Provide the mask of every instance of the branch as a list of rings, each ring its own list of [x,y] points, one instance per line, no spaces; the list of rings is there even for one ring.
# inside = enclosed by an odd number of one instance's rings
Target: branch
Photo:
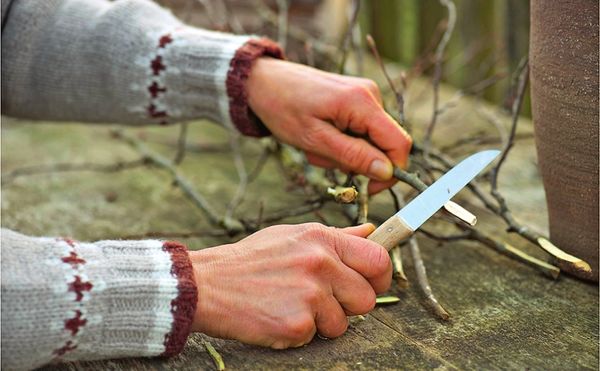
[[[588,263],[576,257],[566,253],[554,245],[544,236],[517,222],[508,208],[502,209],[496,204],[496,200],[486,192],[476,179],[468,183],[467,187],[476,197],[482,201],[486,208],[503,219],[508,226],[507,231],[516,233],[527,240],[539,247],[554,257],[557,261],[558,266],[562,269],[587,273],[591,272],[591,268]],[[432,148],[430,154],[432,158],[449,169],[456,165],[451,158]],[[422,153],[423,149],[417,145],[413,144],[414,153]]]
[[[510,132],[507,140],[496,165],[491,172],[491,181],[492,193],[498,201],[502,209],[504,202],[497,190],[497,183],[498,175],[502,165],[507,157],[510,150],[513,146],[519,117],[527,85],[529,74],[529,66],[526,60],[523,66],[522,70],[519,75],[517,91],[517,96],[513,103],[511,112],[512,122]]]
[[[360,0],[353,0],[349,18],[348,25],[346,32],[342,40],[342,43],[340,48],[342,54],[340,62],[338,69],[338,74],[344,74],[346,61],[352,38],[353,31],[355,27],[357,21],[360,8]]]
[[[408,133],[410,134],[412,130],[411,126],[407,123],[405,119],[404,106],[404,100],[403,93],[398,89],[393,81],[390,77],[378,51],[376,44],[374,40],[371,35],[367,35],[366,39],[369,46],[381,70],[385,77],[389,87],[394,94],[397,104],[398,111],[399,115],[400,125],[405,127]],[[404,91],[406,88],[406,81],[405,74],[403,72],[401,76],[402,85]]]
[[[236,169],[238,174],[239,184],[235,194],[228,207],[225,216],[225,220],[233,220],[233,215],[238,206],[242,203],[248,183],[248,176],[240,149],[240,134],[236,131],[230,131],[230,144]]]
[[[401,289],[405,289],[409,287],[409,283],[404,271],[403,266],[401,255],[401,250],[398,246],[390,250],[390,256],[393,266],[394,271],[393,275],[398,285]]]
[[[278,29],[278,42],[283,50],[285,51],[287,42],[288,26],[288,18],[289,0],[277,0],[278,14],[278,21],[277,25]]]
[[[172,177],[174,182],[192,202],[195,205],[203,212],[211,224],[222,227],[230,233],[237,233],[243,229],[243,225],[239,221],[220,217],[218,215],[203,196],[197,192],[191,184],[181,173],[171,161],[163,156],[153,151],[139,139],[122,131],[117,130],[113,132],[115,137],[123,140],[139,152],[141,153],[148,163],[168,171]]]
[[[188,128],[188,123],[180,123],[180,131],[177,143],[177,151],[173,161],[174,165],[179,165],[183,160],[185,156],[186,152],[186,144]]]
[[[46,165],[36,165],[18,168],[1,175],[1,184],[5,185],[11,182],[18,177],[42,174],[65,172],[75,172],[84,171],[108,173],[119,172],[125,170],[143,166],[147,163],[147,159],[143,157],[139,159],[130,161],[120,161],[113,164],[79,163],[81,164],[71,163],[61,163]]]
[[[456,19],[456,11],[455,4],[450,0],[440,0],[440,4],[446,7],[448,12],[448,19],[446,29],[436,49],[434,58],[435,62],[435,68],[432,82],[433,90],[433,109],[431,119],[427,128],[424,140],[425,155],[427,158],[431,140],[431,139],[437,120],[439,113],[439,86],[442,74],[442,65],[444,52],[455,27]]]

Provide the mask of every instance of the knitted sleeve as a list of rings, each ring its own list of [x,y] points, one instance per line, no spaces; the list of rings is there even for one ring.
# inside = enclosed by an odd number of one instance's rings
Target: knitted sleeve
[[[53,362],[85,360],[138,356],[174,355],[183,348],[191,327],[197,300],[193,269],[184,246],[175,242],[145,241],[101,241],[94,243],[83,243],[64,238],[33,238],[3,229],[1,236],[1,291],[2,369],[31,369]]]
[[[25,118],[62,121],[103,122],[137,125],[142,124],[164,125],[185,120],[207,118],[228,126],[236,126],[244,135],[265,136],[269,132],[248,107],[245,84],[253,60],[261,56],[283,58],[281,49],[270,40],[208,31],[184,25],[169,12],[148,0],[126,0],[111,2],[104,0],[60,0],[50,1],[28,0],[2,0],[2,114]]]

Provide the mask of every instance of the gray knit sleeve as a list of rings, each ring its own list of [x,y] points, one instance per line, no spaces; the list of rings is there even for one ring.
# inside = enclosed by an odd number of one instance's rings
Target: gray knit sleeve
[[[184,25],[169,12],[148,0],[124,0],[112,2],[105,0],[21,0],[13,2],[2,24],[2,112],[8,115],[32,119],[162,125],[190,119],[207,118],[228,126],[235,126],[247,135],[259,136],[269,133],[248,108],[244,84],[253,59],[265,55],[282,58],[282,53],[278,46],[269,40],[208,31]]]
[[[1,289],[2,369],[30,369],[54,362],[140,356],[173,355],[183,348],[191,327],[197,300],[193,269],[184,246],[173,242],[148,241],[102,241],[94,243],[83,243],[64,238],[32,238],[4,229],[1,232]]]

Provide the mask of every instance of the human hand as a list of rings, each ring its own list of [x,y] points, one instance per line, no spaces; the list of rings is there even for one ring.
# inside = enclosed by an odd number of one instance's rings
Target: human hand
[[[383,109],[379,88],[372,80],[329,73],[306,66],[269,58],[260,58],[254,62],[247,84],[249,104],[253,111],[279,140],[304,150],[310,163],[325,168],[335,167],[347,172],[354,172],[365,175],[373,180],[368,187],[371,194],[394,185],[392,178],[393,165],[406,167],[412,139]]]
[[[342,335],[347,329],[348,321],[346,316],[366,313],[374,308],[376,295],[388,289],[391,281],[392,267],[387,251],[379,245],[364,238],[374,230],[374,225],[370,224],[341,229],[311,223],[298,225],[283,225],[266,228],[236,243],[198,251],[190,252],[198,289],[198,302],[192,329],[215,337],[235,339],[248,343],[280,349],[300,346],[309,342],[317,331],[323,336],[331,338]]]

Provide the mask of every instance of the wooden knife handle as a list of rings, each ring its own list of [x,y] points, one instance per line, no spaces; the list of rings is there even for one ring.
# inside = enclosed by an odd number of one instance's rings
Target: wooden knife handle
[[[366,238],[378,243],[388,250],[388,251],[397,246],[400,241],[410,236],[413,232],[401,219],[396,216],[393,216],[387,220]]]

